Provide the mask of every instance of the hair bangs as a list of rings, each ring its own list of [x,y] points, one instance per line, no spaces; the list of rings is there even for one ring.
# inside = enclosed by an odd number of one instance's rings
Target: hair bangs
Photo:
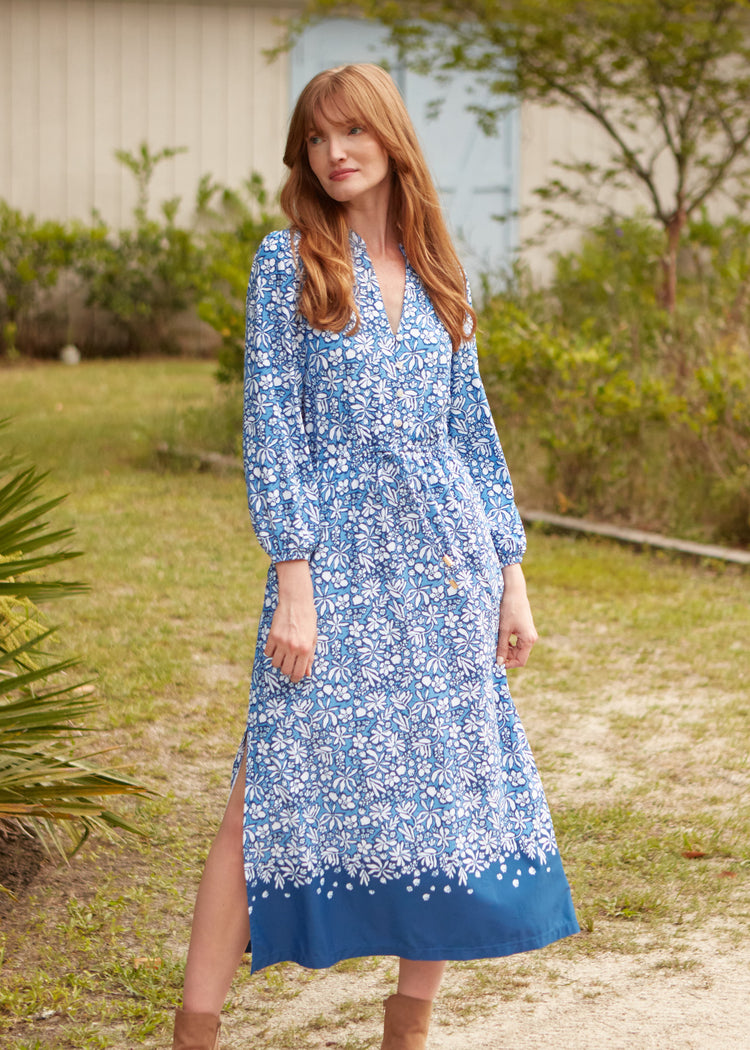
[[[371,85],[358,77],[349,75],[349,67],[342,67],[328,72],[332,75],[321,80],[308,102],[308,131],[318,130],[323,121],[336,125],[362,125],[379,140],[393,137],[383,133],[385,129],[382,117],[382,99],[373,96]]]

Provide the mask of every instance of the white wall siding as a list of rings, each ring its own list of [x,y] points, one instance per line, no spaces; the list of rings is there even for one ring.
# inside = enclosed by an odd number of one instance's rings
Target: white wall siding
[[[543,107],[525,102],[521,109],[521,165],[519,203],[521,211],[520,229],[523,257],[537,278],[544,280],[552,274],[554,252],[573,250],[583,229],[600,220],[607,211],[622,215],[635,215],[639,210],[650,216],[653,210],[653,201],[645,186],[634,178],[626,189],[608,188],[597,197],[589,186],[586,206],[564,206],[560,209],[571,219],[570,224],[536,243],[545,221],[539,200],[533,189],[554,177],[559,177],[575,186],[585,186],[580,179],[567,175],[556,167],[555,162],[587,161],[606,167],[614,149],[608,135],[587,115],[562,107]],[[673,206],[676,187],[676,173],[673,159],[666,149],[654,164],[656,186],[666,208]],[[716,195],[707,202],[707,210],[713,221],[719,222],[736,210],[729,195]],[[639,130],[644,142],[661,141],[661,135],[644,121]],[[740,190],[736,182],[728,181],[727,188],[731,193]]]
[[[114,158],[114,149],[135,150],[144,139],[154,151],[165,146],[187,146],[189,152],[161,165],[153,185],[153,200],[179,195],[191,207],[200,175],[209,172],[219,181],[235,186],[255,169],[273,190],[279,182],[287,116],[288,68],[285,56],[269,65],[261,52],[276,43],[280,31],[275,19],[288,13],[285,8],[272,9],[228,2],[200,3],[163,0],[0,0],[0,196],[16,207],[46,217],[87,219],[93,206],[115,225],[128,223],[135,195],[133,178]]]
[[[144,139],[154,151],[166,146],[187,146],[189,151],[158,167],[151,200],[182,196],[184,218],[191,212],[197,183],[203,173],[236,188],[253,170],[261,173],[269,190],[276,191],[283,173],[282,155],[290,106],[290,79],[297,88],[302,65],[307,78],[320,64],[368,57],[367,36],[383,32],[376,26],[357,26],[353,36],[336,38],[338,19],[311,29],[292,55],[269,64],[262,51],[276,44],[282,31],[277,22],[299,8],[298,0],[282,0],[284,7],[273,8],[267,0],[0,0],[0,196],[19,209],[43,217],[88,219],[94,206],[115,226],[129,224],[135,196],[134,178],[114,159],[114,149],[136,150]],[[610,149],[605,136],[588,117],[562,109],[523,104],[520,113],[520,148],[505,166],[513,177],[509,202],[517,201],[521,214],[519,226],[488,224],[489,235],[511,247],[520,239],[524,258],[539,279],[550,275],[552,252],[573,246],[581,227],[600,215],[595,205],[575,211],[576,226],[536,244],[542,222],[539,203],[532,190],[555,174],[554,160],[604,159]],[[608,198],[626,212],[648,201],[636,191]],[[445,117],[437,136],[454,144]],[[495,172],[496,161],[478,167]],[[474,118],[461,114],[462,123]]]

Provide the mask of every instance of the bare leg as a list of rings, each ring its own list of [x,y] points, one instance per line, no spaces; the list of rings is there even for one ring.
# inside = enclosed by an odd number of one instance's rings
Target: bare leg
[[[419,999],[431,1001],[436,997],[446,965],[446,961],[424,961],[401,958],[399,962],[399,976],[397,990],[400,994]]]
[[[243,760],[220,827],[209,853],[197,895],[185,976],[183,1007],[186,1012],[219,1014],[250,937],[249,919],[242,856],[242,837],[245,764]]]

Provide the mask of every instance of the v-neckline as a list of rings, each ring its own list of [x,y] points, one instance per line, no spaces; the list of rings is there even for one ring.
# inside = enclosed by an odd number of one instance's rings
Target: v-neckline
[[[400,313],[397,328],[394,330],[389,317],[376,271],[369,254],[365,240],[358,234],[350,228],[350,244],[358,248],[361,255],[363,255],[372,274],[373,279],[376,286],[380,303],[380,309],[392,338],[397,338],[402,328],[407,301],[409,274],[409,263],[403,246],[400,242],[398,246],[404,260],[404,283]]]

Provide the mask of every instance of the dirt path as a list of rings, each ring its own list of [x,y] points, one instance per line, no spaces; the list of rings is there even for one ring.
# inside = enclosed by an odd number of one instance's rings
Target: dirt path
[[[481,996],[477,1016],[461,1017],[466,1004],[461,970],[448,974],[435,1013],[429,1050],[497,1050],[521,1041],[529,1047],[552,1046],[567,1050],[746,1050],[750,1047],[750,944],[746,943],[731,951],[714,940],[690,936],[678,939],[680,946],[635,956],[603,952],[592,955],[573,953],[551,977],[544,965],[534,967],[535,972],[518,978],[516,962],[506,964],[514,990]],[[237,1050],[251,1046],[287,1045],[293,1028],[307,1029],[311,1018],[321,1018],[317,1039],[304,1045],[312,1048],[379,1047],[379,1011],[359,1023],[354,1018],[342,1026],[337,1019],[342,1004],[355,997],[360,1003],[375,1002],[387,992],[391,966],[384,962],[366,975],[329,973],[312,978],[294,1000],[279,1007],[267,1027],[261,1030],[252,1022],[253,1006],[249,992],[237,997],[225,1020],[223,1048]],[[487,964],[500,975],[504,964]]]

